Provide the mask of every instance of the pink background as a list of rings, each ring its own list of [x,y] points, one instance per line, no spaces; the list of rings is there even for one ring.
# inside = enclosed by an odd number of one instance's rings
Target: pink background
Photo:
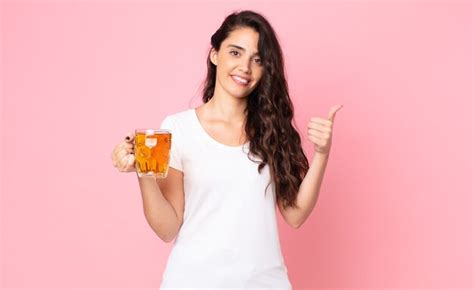
[[[143,1],[3,1],[1,8],[2,41],[1,174],[1,246],[2,288],[158,288],[171,244],[164,243],[155,235],[145,220],[136,175],[120,173],[111,165],[111,151],[127,132],[139,127],[158,127],[165,115],[200,105],[200,84],[205,75],[205,60],[210,38],[228,13],[236,9],[254,9],[266,15],[279,35],[285,55],[290,92],[295,105],[297,125],[304,136],[305,150],[311,158],[313,153],[304,127],[311,116],[327,117],[331,105],[344,104],[335,119],[333,148],[318,202],[311,216],[299,230],[290,229],[278,214],[282,247],[294,289],[357,288],[473,288],[472,143],[472,3],[465,1],[404,1],[262,2],[184,2],[172,3]]]

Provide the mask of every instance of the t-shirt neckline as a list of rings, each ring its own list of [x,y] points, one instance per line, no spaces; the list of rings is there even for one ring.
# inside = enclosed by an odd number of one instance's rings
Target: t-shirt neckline
[[[209,135],[202,125],[197,115],[196,108],[191,108],[190,110],[194,120],[202,135],[211,142],[221,147],[233,150],[240,149],[249,145],[250,142],[248,141],[242,145],[232,146],[224,144],[216,140],[211,136]]]

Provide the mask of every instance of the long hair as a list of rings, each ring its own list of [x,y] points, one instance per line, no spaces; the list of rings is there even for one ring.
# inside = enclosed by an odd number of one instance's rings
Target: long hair
[[[235,12],[227,16],[221,26],[211,37],[211,43],[212,47],[209,51],[207,62],[207,75],[204,82],[202,99],[205,104],[213,97],[216,79],[216,67],[210,60],[210,54],[213,47],[218,52],[221,44],[233,30],[246,27],[254,29],[259,34],[258,49],[263,66],[262,78],[257,86],[247,97],[245,131],[249,140],[249,154],[260,157],[261,161],[258,167],[259,174],[265,165],[269,165],[271,176],[274,182],[277,200],[282,201],[284,207],[297,207],[296,200],[300,185],[309,168],[308,161],[301,145],[301,139],[297,131],[292,124],[294,113],[294,108],[289,96],[287,83],[284,72],[284,63],[282,51],[276,35],[271,25],[262,15],[250,10],[245,10],[240,12]]]

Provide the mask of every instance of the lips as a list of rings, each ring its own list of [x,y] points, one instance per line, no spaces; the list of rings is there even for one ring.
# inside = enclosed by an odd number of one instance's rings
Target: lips
[[[231,76],[234,81],[238,84],[242,86],[247,86],[250,82],[251,81],[247,78],[242,77],[235,75],[233,75]]]

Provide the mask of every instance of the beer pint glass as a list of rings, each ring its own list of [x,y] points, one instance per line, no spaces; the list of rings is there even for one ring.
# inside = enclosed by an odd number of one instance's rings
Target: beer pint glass
[[[137,173],[139,177],[147,175],[150,176],[154,176],[157,178],[166,178],[169,166],[169,159],[171,147],[171,143],[172,135],[170,130],[158,129],[135,129],[135,136],[134,144],[135,148],[135,159]]]

